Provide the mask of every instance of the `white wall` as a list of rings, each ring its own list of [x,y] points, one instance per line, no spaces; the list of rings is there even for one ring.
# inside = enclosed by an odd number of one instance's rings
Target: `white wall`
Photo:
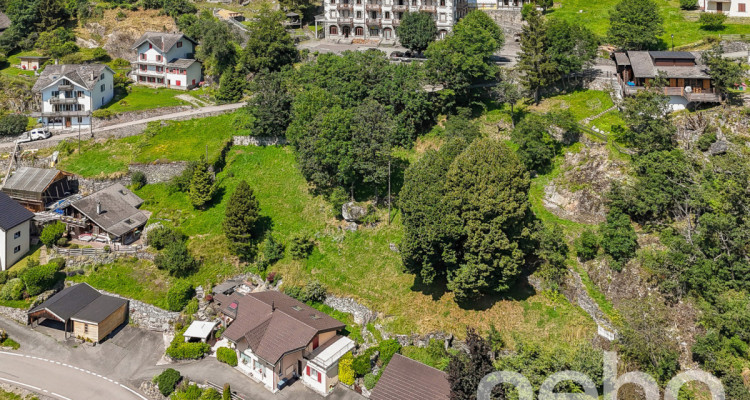
[[[113,75],[111,71],[105,68],[103,72],[104,78],[97,81],[92,91],[92,109],[95,110],[106,104],[112,100],[114,92],[113,83]],[[102,92],[102,85],[104,85],[104,89]]]
[[[724,2],[722,12],[729,16],[736,17],[750,17],[750,0],[732,0],[730,4]],[[713,0],[699,0],[699,6],[708,12],[716,12],[717,8],[717,1]],[[745,12],[740,12],[739,7],[740,3],[745,5]]]
[[[273,367],[261,360],[248,348],[240,354],[240,363],[243,360],[247,360],[247,364],[243,364],[243,369],[249,372],[256,379],[266,386],[269,390],[276,391],[277,389],[273,384]],[[257,365],[261,368],[254,368],[254,362],[257,362]]]
[[[7,232],[0,230],[0,270],[6,270],[9,268],[22,258],[28,253],[30,246],[30,227],[31,221],[29,220],[11,229]],[[14,254],[14,248],[20,245],[21,247],[20,251]],[[22,235],[17,239],[13,238],[18,231]]]

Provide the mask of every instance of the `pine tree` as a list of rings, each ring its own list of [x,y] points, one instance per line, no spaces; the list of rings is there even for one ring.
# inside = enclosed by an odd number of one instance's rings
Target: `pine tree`
[[[521,52],[519,56],[518,68],[522,73],[522,82],[525,88],[533,93],[535,102],[539,103],[540,95],[540,89],[548,84],[550,80],[556,73],[554,65],[546,54],[544,41],[546,36],[547,25],[544,19],[538,10],[533,6],[529,11],[526,17],[527,24],[523,26],[520,45],[521,47]]]
[[[244,180],[239,183],[239,185],[230,198],[226,208],[223,224],[224,232],[230,243],[230,248],[235,254],[242,255],[248,254],[248,251],[253,238],[252,234],[259,216],[258,212],[259,206],[252,190]]]
[[[193,206],[197,209],[203,209],[213,196],[214,190],[214,181],[208,165],[202,158],[201,160],[196,166],[190,183],[189,194],[190,200]]]
[[[230,68],[223,73],[221,77],[219,89],[216,94],[216,97],[219,102],[226,103],[238,102],[242,97],[246,88],[247,84],[243,73],[233,68]]]

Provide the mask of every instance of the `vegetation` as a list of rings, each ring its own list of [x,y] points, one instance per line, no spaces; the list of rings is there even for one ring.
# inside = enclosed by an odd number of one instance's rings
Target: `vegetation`
[[[400,24],[396,29],[397,34],[401,45],[412,51],[420,53],[424,51],[435,39],[438,33],[437,27],[435,21],[430,13],[424,12],[406,12],[402,18]]]
[[[186,327],[176,333],[174,338],[166,350],[166,355],[175,360],[196,359],[201,358],[210,351],[210,345],[202,342],[186,342],[183,335],[187,327]]]
[[[340,358],[339,362],[338,379],[343,383],[347,385],[353,385],[355,380],[355,373],[352,365],[354,358],[350,351]]]
[[[40,238],[41,242],[48,247],[50,247],[58,241],[62,236],[65,232],[66,228],[64,224],[58,221],[52,224],[45,226],[41,233]]]
[[[209,170],[209,164],[202,158],[195,166],[193,170],[191,179],[190,181],[189,194],[192,205],[197,209],[205,209],[210,201],[211,201],[215,191],[214,180],[213,176]]]
[[[720,13],[709,13],[705,12],[700,14],[699,21],[702,29],[713,31],[720,30],[724,28],[724,24],[728,18],[726,14]]]
[[[158,268],[166,271],[171,275],[177,277],[183,277],[189,274],[195,270],[197,266],[197,262],[189,252],[186,241],[173,241],[165,246],[163,251],[158,254],[154,259],[154,263]]]
[[[0,117],[0,136],[10,136],[17,135],[21,134],[25,130],[28,123],[28,119],[26,116],[19,114],[7,114]]]
[[[241,181],[236,189],[232,194],[227,204],[223,226],[224,232],[230,243],[230,249],[236,254],[243,256],[250,256],[251,248],[253,241],[258,239],[253,234],[256,229],[256,224],[259,218],[259,206],[251,188],[245,181]]]
[[[193,296],[195,292],[193,287],[189,282],[181,281],[176,281],[169,289],[167,293],[167,309],[171,311],[179,311],[184,308]]]
[[[298,54],[297,50],[292,39],[281,24],[285,19],[284,13],[280,11],[274,11],[264,5],[256,16],[255,21],[251,24],[248,42],[242,54],[242,65],[244,72],[277,71],[286,65],[290,65],[297,60]]]
[[[233,367],[236,367],[238,363],[237,355],[234,350],[226,347],[221,347],[217,349],[216,355],[218,361],[225,363]]]
[[[179,372],[171,368],[168,368],[153,378],[154,383],[158,385],[160,393],[164,396],[168,396],[173,393],[177,385],[182,378]]]
[[[284,83],[281,73],[270,73],[261,75],[254,80],[252,86],[255,95],[249,99],[246,107],[246,111],[252,119],[249,128],[254,136],[269,137],[285,137],[286,127],[291,123],[291,105],[293,98],[289,92],[283,87]]]
[[[147,184],[147,180],[145,175],[142,171],[137,171],[132,174],[131,179],[131,183],[132,187],[136,190],[140,189]]]

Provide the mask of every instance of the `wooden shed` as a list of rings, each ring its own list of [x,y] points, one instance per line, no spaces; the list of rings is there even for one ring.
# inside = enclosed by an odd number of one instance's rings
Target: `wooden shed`
[[[46,169],[27,167],[21,167],[10,176],[3,187],[2,191],[32,212],[45,211],[46,205],[59,200],[68,196],[76,190],[74,186],[75,181],[69,181],[71,174],[54,169]]]

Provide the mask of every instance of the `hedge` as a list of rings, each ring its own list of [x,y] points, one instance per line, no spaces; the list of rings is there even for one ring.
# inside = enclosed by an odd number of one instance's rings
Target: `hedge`
[[[201,358],[210,351],[210,347],[207,343],[197,342],[185,342],[185,339],[183,335],[187,327],[185,327],[176,333],[174,338],[166,350],[166,355],[176,360],[191,359],[199,359]]]
[[[181,380],[181,376],[179,372],[171,368],[168,368],[158,375],[154,377],[153,382],[157,384],[162,395],[167,396],[174,392],[176,386],[179,382]]]
[[[342,357],[339,361],[339,381],[347,385],[353,385],[355,380],[354,369],[353,371],[352,364],[354,359],[352,354],[353,353],[349,352]]]
[[[39,265],[28,268],[22,273],[21,278],[26,288],[26,291],[29,296],[35,296],[51,288],[56,283],[58,276],[57,277],[58,264],[54,263],[49,263],[44,265]]]
[[[218,348],[216,356],[218,361],[225,363],[233,367],[237,367],[238,363],[237,355],[235,351],[229,348],[225,347]]]
[[[194,294],[194,290],[191,284],[185,281],[176,281],[169,289],[167,293],[167,309],[171,311],[180,311],[186,306]]]

